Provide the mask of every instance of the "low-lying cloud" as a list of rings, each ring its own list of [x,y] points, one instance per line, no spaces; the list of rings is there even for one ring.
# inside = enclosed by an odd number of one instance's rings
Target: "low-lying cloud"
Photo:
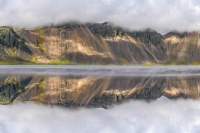
[[[0,105],[0,132],[3,133],[95,133],[161,133],[200,133],[200,102],[191,100],[183,100],[173,101],[166,99],[162,97],[162,98],[154,102],[150,103],[139,101],[131,101],[131,102],[115,106],[112,108],[107,110],[99,108],[95,109],[80,109],[76,110],[63,108],[59,107],[52,107],[41,105],[36,104],[28,102],[24,103],[16,103],[12,105]]]
[[[71,21],[88,22],[103,22],[108,21],[120,26],[134,30],[138,30],[147,28],[151,28],[158,31],[158,32],[165,33],[172,30],[185,31],[194,31],[200,30],[200,0],[123,0],[125,1],[117,0],[53,0],[0,0],[0,26],[12,26],[20,28],[32,28],[45,25],[62,23]]]

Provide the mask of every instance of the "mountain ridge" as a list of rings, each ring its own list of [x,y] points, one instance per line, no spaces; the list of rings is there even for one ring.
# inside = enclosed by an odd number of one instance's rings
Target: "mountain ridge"
[[[19,50],[18,46],[15,46],[16,42],[20,43],[20,46],[25,48],[22,53],[15,56],[15,58],[10,58],[9,53],[1,60],[18,60],[19,58],[23,61],[34,62],[38,63],[61,62],[65,62],[87,64],[197,64],[200,62],[199,49],[200,44],[199,39],[199,32],[187,32],[181,33],[173,31],[163,35],[151,29],[147,29],[142,31],[133,31],[119,27],[114,26],[111,24],[106,22],[104,23],[89,23],[85,24],[73,23],[68,23],[60,25],[50,26],[46,26],[34,29],[28,30],[19,29],[15,29],[9,28],[13,36],[12,38],[17,38],[14,42],[11,40],[4,41],[10,34],[4,33],[0,33],[0,46],[8,45],[4,46],[8,49],[11,45],[13,49]],[[2,29],[8,29],[8,27],[0,27],[0,31]],[[5,55],[5,53],[2,49],[1,54]]]

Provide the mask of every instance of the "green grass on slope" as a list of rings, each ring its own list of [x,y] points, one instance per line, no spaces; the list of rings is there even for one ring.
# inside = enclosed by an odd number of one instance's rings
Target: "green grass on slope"
[[[92,64],[82,63],[74,63],[67,61],[52,61],[48,63],[38,63],[34,61],[29,62],[16,60],[0,60],[0,65],[90,65]],[[133,66],[137,65],[152,66],[159,66],[159,65],[163,66],[167,66],[182,65],[200,65],[200,62],[196,62],[184,63],[170,63],[156,64],[151,62],[147,62],[143,64],[127,64],[129,63],[122,64],[124,63],[120,64],[95,64],[98,65],[133,65]]]
[[[57,61],[53,61],[49,63],[45,63],[48,65],[71,65],[72,63],[71,62],[61,61],[55,62]]]
[[[15,60],[0,60],[0,65],[84,65],[86,64],[73,63],[66,61],[53,61],[48,63],[44,63],[30,62],[21,61]]]
[[[31,62],[23,62],[15,60],[0,60],[0,65],[20,65],[29,64],[30,63],[31,65]]]

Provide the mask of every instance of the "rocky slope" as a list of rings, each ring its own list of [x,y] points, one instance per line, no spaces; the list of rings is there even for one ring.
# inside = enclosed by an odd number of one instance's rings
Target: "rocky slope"
[[[165,41],[167,46],[167,51],[166,49],[168,59],[168,63],[172,63],[187,64],[191,64],[200,63],[200,47],[199,32],[183,33],[174,32],[170,32],[163,37],[165,37]]]
[[[32,54],[31,52],[26,45],[23,44],[25,43],[24,39],[19,36],[12,28],[6,27],[0,27],[0,60],[19,60],[30,61],[31,57],[32,59]]]

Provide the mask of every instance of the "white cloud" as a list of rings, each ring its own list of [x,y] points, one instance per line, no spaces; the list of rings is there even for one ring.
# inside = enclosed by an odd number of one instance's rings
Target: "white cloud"
[[[76,110],[57,107],[52,108],[48,106],[34,104],[29,102],[23,103],[16,103],[12,105],[0,105],[0,132],[3,133],[81,133],[138,133],[200,133],[200,102],[191,100],[183,100],[173,101],[166,99],[161,98],[154,102],[150,103],[139,101],[131,101],[131,102],[115,106],[112,108],[107,110],[98,108],[99,109],[86,109],[84,108]]]
[[[122,0],[74,0],[36,0],[0,0],[0,26],[6,25],[18,27],[23,28],[33,28],[39,26],[46,25],[52,23],[61,23],[70,21],[74,20],[82,22],[100,22],[109,21],[121,26],[135,30],[147,28],[151,28],[163,33],[173,30],[183,31],[187,30],[191,31],[196,30],[200,30],[200,0]]]

